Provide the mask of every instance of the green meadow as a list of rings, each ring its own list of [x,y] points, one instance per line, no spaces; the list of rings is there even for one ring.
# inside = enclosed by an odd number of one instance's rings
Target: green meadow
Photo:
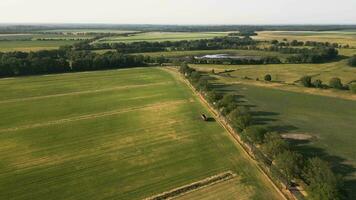
[[[223,191],[230,191],[234,194],[243,193],[244,199],[282,199],[279,195],[237,144],[233,141],[225,130],[216,121],[206,122],[200,119],[201,112],[212,116],[207,109],[185,84],[169,73],[159,68],[137,68],[132,69],[13,78],[0,79],[0,175],[0,199],[18,200],[27,199],[141,199],[166,191],[230,170],[237,175],[232,181],[213,186],[213,190],[226,197]]]
[[[12,41],[0,41],[0,52],[21,51],[31,51],[46,50],[57,49],[61,46],[74,44],[75,43],[79,41],[63,40],[46,41],[32,40],[27,40],[23,41],[19,40],[14,40]]]
[[[135,34],[128,36],[121,36],[109,37],[101,39],[97,42],[105,43],[126,42],[133,42],[146,41],[153,42],[172,41],[189,40],[208,39],[216,37],[225,36],[229,33],[225,32],[148,32],[146,33]]]

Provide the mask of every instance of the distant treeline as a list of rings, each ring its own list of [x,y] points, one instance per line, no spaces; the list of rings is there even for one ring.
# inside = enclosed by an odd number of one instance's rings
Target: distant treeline
[[[164,58],[154,58],[142,56],[126,55],[116,52],[108,52],[104,54],[99,54],[87,51],[74,51],[61,49],[59,50],[55,50],[32,52],[29,53],[25,52],[18,52],[0,53],[0,77],[5,77],[29,75],[60,73],[71,72],[88,71],[123,68],[141,66],[145,66],[149,63],[161,63],[165,62]]]
[[[290,41],[290,42],[285,39],[283,41],[273,40],[272,39],[271,44],[275,45],[276,46],[287,46],[298,47],[302,46],[317,47],[325,47],[342,48],[350,48],[350,46],[348,45],[343,45],[336,43],[325,42],[311,41],[307,41],[303,42],[303,41],[294,40]]]
[[[68,29],[87,29],[118,30],[152,31],[182,32],[205,32],[228,31],[266,31],[270,30],[291,31],[326,31],[337,30],[356,29],[356,25],[258,25],[192,25],[124,25],[116,24],[118,25],[108,24],[52,24],[30,25],[22,25],[16,24],[12,25],[6,24],[0,25],[0,33],[18,33],[38,31],[45,30],[54,30],[59,29],[63,30]]]
[[[92,50],[111,49],[115,49],[122,53],[138,53],[147,52],[170,51],[177,51],[200,50],[205,50],[228,49],[234,49],[238,48],[242,46],[249,46],[256,45],[258,42],[248,37],[238,38],[240,37],[215,37],[217,38],[209,39],[194,40],[186,41],[188,40],[176,41],[148,42],[142,41],[143,42],[123,43],[97,43],[91,44],[91,41],[84,41],[73,45],[74,50]]]

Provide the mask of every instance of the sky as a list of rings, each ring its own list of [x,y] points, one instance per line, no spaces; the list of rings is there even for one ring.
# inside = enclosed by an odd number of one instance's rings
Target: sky
[[[0,23],[102,23],[125,24],[356,24],[356,0],[98,0],[0,0]]]

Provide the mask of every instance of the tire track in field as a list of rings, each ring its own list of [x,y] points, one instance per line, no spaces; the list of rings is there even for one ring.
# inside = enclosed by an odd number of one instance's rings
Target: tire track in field
[[[0,104],[11,103],[27,101],[43,99],[57,97],[69,96],[86,94],[97,93],[111,91],[127,89],[132,89],[136,88],[154,86],[165,85],[173,82],[169,82],[154,83],[148,84],[134,85],[122,86],[107,88],[100,89],[94,90],[90,90],[74,92],[58,94],[48,95],[42,96],[28,97],[24,98],[12,99],[8,100],[0,101]]]
[[[70,118],[66,118],[42,123],[38,123],[29,125],[25,125],[11,128],[1,129],[0,128],[0,133],[9,132],[13,132],[17,131],[22,130],[37,128],[48,126],[61,124],[65,123],[78,121],[104,117],[109,116],[125,113],[138,110],[142,110],[159,109],[181,104],[186,103],[190,103],[190,101],[186,100],[177,100],[175,101],[171,101],[163,103],[150,104],[145,106],[135,107],[104,112],[85,115],[78,116]]]

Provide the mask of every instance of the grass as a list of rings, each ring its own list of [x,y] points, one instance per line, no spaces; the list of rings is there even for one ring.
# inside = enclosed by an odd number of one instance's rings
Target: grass
[[[282,40],[285,38],[289,40],[289,41],[293,40],[306,41],[332,42],[335,42],[343,45],[347,45],[348,44],[353,47],[356,47],[356,30],[352,30],[354,31],[325,31],[320,32],[316,31],[264,31],[258,32],[258,36],[254,36],[253,38],[255,39],[262,40]]]
[[[47,50],[56,49],[64,45],[70,45],[78,41],[74,41],[65,40],[55,41],[38,41],[32,40],[34,41],[0,41],[0,52],[19,51],[30,51]]]
[[[312,140],[294,141],[295,148],[310,156],[320,156],[330,161],[337,172],[347,177],[346,188],[351,195],[349,199],[355,199],[356,195],[355,191],[356,185],[356,150],[354,147],[356,143],[356,139],[354,135],[356,128],[355,120],[356,112],[356,105],[355,101],[301,93],[285,91],[277,89],[241,84],[229,84],[224,86],[220,86],[220,91],[238,94],[242,104],[250,106],[256,124],[270,127],[270,129],[282,133],[306,134],[314,137]]]
[[[167,72],[156,68],[138,68],[134,69],[16,78],[0,79],[0,163],[0,199],[140,199],[206,178],[231,169],[237,176],[232,185],[225,186],[232,191],[240,191],[250,199],[280,199],[277,193],[251,161],[247,159],[241,148],[232,141],[225,130],[215,122],[205,122],[200,119],[200,113],[209,113],[207,110],[185,85]]]
[[[246,76],[253,79],[259,78],[261,81],[267,73],[272,76],[272,80],[274,81],[286,83],[293,83],[299,80],[301,77],[306,75],[311,76],[315,79],[319,79],[328,84],[329,80],[334,77],[340,77],[343,83],[348,83],[352,81],[356,80],[356,68],[348,66],[346,60],[341,61],[322,64],[280,64],[258,65],[191,65],[200,70],[206,71],[210,71],[213,69],[216,71],[230,70],[229,69],[236,71],[228,73],[235,77],[241,78]]]
[[[148,33],[135,34],[131,36],[127,37],[120,36],[120,37],[114,36],[116,37],[110,37],[101,39],[97,42],[105,43],[126,42],[131,42],[148,41],[153,42],[172,41],[189,40],[208,39],[216,37],[225,36],[227,35],[227,33],[221,32],[200,32],[202,33],[195,32],[146,32]]]

